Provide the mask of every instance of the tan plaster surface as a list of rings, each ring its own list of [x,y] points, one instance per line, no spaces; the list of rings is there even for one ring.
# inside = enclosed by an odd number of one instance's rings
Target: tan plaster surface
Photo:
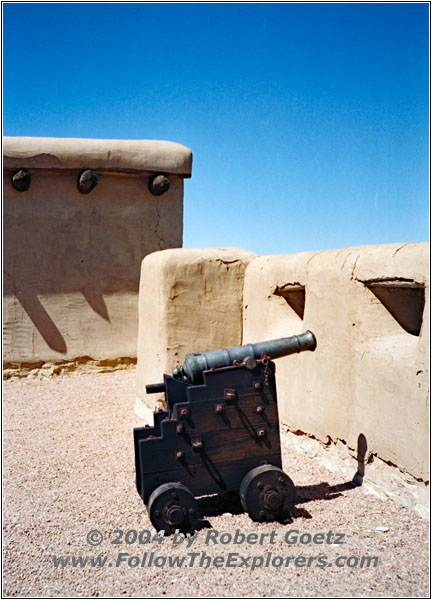
[[[315,334],[318,342],[315,353],[307,352],[277,360],[277,378],[280,418],[293,432],[297,430],[313,436],[325,443],[340,440],[349,448],[357,450],[360,434],[366,438],[368,459],[376,455],[390,464],[394,464],[414,478],[428,480],[428,411],[429,403],[427,349],[429,344],[428,305],[426,300],[422,329],[419,336],[407,332],[362,281],[382,279],[408,279],[424,285],[426,299],[428,295],[428,245],[415,243],[360,247],[314,253],[259,257],[248,266],[245,278],[244,303],[244,343],[291,335],[310,328]],[[276,288],[295,283],[305,286],[305,307],[302,320],[284,298],[274,293]]]
[[[97,171],[99,183],[90,194],[82,194],[77,190],[78,165],[96,169],[109,163],[118,168],[178,169],[182,172],[190,161],[190,151],[175,144],[170,168],[170,144],[115,141],[115,146],[104,140],[70,140],[56,140],[49,156],[56,156],[60,162],[58,170],[30,170],[32,179],[30,188],[25,192],[15,191],[7,174],[4,180],[4,362],[9,363],[48,361],[54,362],[88,356],[94,359],[126,357],[136,357],[140,265],[143,257],[153,251],[182,245],[183,207],[183,177],[169,174],[170,189],[157,198],[148,191],[149,174],[114,173]],[[16,167],[31,167],[27,161],[21,162],[17,148],[24,153],[27,146],[27,137],[12,143],[5,143],[5,152],[13,156],[5,162]],[[38,139],[27,149],[37,166],[46,166],[45,150],[49,149],[52,140]],[[151,153],[143,155],[143,147]],[[180,163],[181,154],[187,163]]]
[[[145,385],[162,381],[163,374],[172,372],[173,367],[182,364],[185,354],[193,352],[204,352],[221,347],[239,345],[242,337],[242,303],[244,274],[247,264],[257,256],[253,253],[237,248],[215,249],[175,249],[154,253],[146,257],[142,263],[140,284],[137,386],[138,402],[151,407],[161,397],[156,395],[146,396]]]
[[[103,170],[149,172],[161,172],[190,178],[192,165],[192,152],[183,145],[173,142],[150,140],[120,140],[61,138],[13,137],[5,136],[3,140],[3,167],[9,169],[17,168],[60,169],[79,169],[90,168],[98,170]]]

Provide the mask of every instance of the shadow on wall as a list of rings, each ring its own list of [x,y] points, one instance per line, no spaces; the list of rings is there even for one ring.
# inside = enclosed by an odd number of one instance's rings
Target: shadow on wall
[[[424,286],[411,279],[400,279],[376,280],[362,281],[383,305],[397,322],[406,332],[416,336],[420,335],[421,328],[425,303],[425,291]]]
[[[61,333],[54,322],[49,315],[36,295],[23,292],[16,294],[16,297],[27,314],[49,347],[59,353],[66,353],[67,349],[66,343]]]
[[[365,469],[367,449],[367,440],[364,434],[360,433],[358,437],[357,444],[357,461],[358,465],[357,470],[352,480],[354,484],[359,486],[362,485],[365,474]]]
[[[298,502],[300,504],[306,503],[315,500],[331,500],[341,495],[345,491],[349,490],[362,485],[365,474],[365,469],[367,450],[367,440],[364,434],[360,432],[357,442],[357,470],[352,480],[341,484],[331,485],[325,482],[308,486],[302,486],[297,488]],[[303,514],[305,509],[300,509]],[[308,515],[302,514],[303,517]],[[312,518],[310,515],[308,518]]]
[[[296,505],[292,513],[292,518],[305,518],[310,519],[314,517],[302,506],[298,506],[312,501],[323,500],[328,501],[339,497],[345,492],[356,488],[362,485],[365,474],[365,469],[367,450],[367,440],[364,434],[360,433],[358,437],[357,446],[357,470],[351,481],[347,481],[339,484],[331,485],[327,482],[322,482],[315,484],[304,486],[296,486],[297,500]],[[244,512],[241,503],[239,495],[235,492],[227,492],[216,495],[200,498],[198,502],[200,512],[204,517],[209,516],[216,516],[228,512],[235,514],[240,514]],[[210,527],[210,524],[203,522],[203,527]]]
[[[275,295],[283,297],[287,303],[297,315],[299,318],[303,320],[304,316],[306,296],[305,287],[299,284],[287,284],[281,287],[277,286],[273,293]]]
[[[48,313],[35,293],[24,292],[20,291],[15,294],[15,296],[42,337],[48,346],[53,350],[60,353],[67,353],[67,346],[65,340],[60,331]],[[84,297],[93,310],[102,318],[110,323],[110,320],[107,307],[103,297],[102,292],[81,290]]]
[[[423,314],[425,303],[425,290],[423,285],[411,279],[397,278],[361,281],[369,289],[404,330],[412,335],[419,336],[423,319]],[[305,287],[297,283],[289,283],[282,286],[277,286],[272,294],[282,297],[300,319],[304,318],[306,295]]]
[[[42,185],[35,174],[32,188],[36,189],[35,195],[31,197],[32,189],[24,194],[13,191],[4,194],[4,283],[3,292],[5,296],[15,296],[50,349],[63,354],[67,352],[66,342],[59,329],[44,307],[39,296],[74,293],[81,294],[93,311],[103,320],[110,323],[110,318],[103,294],[118,292],[137,292],[139,285],[140,263],[144,255],[155,250],[155,243],[139,224],[149,222],[149,203],[138,194],[123,194],[111,199],[97,189],[92,194],[92,200],[76,191],[75,175],[44,175],[44,188],[57,190],[42,196],[39,189]],[[113,179],[112,187],[122,185]]]

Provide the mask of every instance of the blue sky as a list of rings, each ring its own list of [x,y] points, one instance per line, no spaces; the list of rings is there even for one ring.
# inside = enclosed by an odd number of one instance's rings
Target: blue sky
[[[184,247],[237,246],[265,254],[336,248],[364,244],[428,240],[429,165],[428,52],[429,7],[427,3],[244,4],[52,3],[7,3],[3,5],[4,68],[3,127],[4,135],[172,140],[190,147],[194,154],[192,179],[185,181]]]

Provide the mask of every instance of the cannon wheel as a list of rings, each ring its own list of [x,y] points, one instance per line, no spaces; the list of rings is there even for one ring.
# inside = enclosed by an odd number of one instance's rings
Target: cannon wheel
[[[163,530],[167,533],[174,533],[177,529],[181,532],[190,532],[194,530],[197,524],[198,518],[198,514],[197,503],[193,495],[185,485],[177,482],[169,482],[161,485],[154,490],[149,499],[147,507],[152,524],[158,532]]]
[[[296,496],[295,487],[291,479],[278,467],[271,465],[261,465],[250,470],[243,479],[240,488],[240,498],[244,510],[248,512],[251,518],[255,521],[261,522],[266,521],[275,521],[286,522],[290,520],[290,514],[296,501]]]

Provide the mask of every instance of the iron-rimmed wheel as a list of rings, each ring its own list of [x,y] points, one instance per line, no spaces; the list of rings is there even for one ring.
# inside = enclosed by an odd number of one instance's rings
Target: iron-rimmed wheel
[[[266,521],[277,521],[284,522],[289,520],[291,512],[296,502],[296,496],[295,487],[291,479],[278,467],[271,465],[261,465],[250,470],[243,479],[240,488],[240,498],[244,510],[248,512],[251,518],[255,521],[261,522]]]
[[[181,532],[190,532],[195,530],[198,520],[198,511],[196,499],[186,486],[177,482],[170,482],[161,485],[154,490],[150,496],[147,507],[152,524],[157,531],[163,530],[167,533],[174,533],[177,529]]]

